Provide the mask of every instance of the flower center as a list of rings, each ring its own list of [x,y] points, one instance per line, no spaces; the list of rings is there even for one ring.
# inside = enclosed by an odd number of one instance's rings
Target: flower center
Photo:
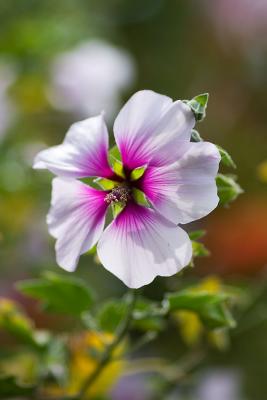
[[[127,202],[131,197],[131,192],[130,188],[123,186],[120,186],[113,188],[110,193],[109,193],[105,196],[104,201],[109,204],[119,203],[125,206]]]

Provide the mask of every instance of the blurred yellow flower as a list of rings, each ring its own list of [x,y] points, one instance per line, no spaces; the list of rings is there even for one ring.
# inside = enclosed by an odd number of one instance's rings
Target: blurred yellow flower
[[[266,182],[267,182],[267,160],[265,161],[264,161],[258,165],[257,172],[258,177],[261,181]]]
[[[73,395],[77,393],[85,380],[95,369],[98,363],[98,358],[108,344],[112,341],[114,337],[112,334],[104,333],[98,333],[91,331],[89,331],[73,337],[70,341],[70,358],[69,379],[66,387],[62,388],[54,386],[47,387],[44,392],[48,395],[56,395],[65,393],[69,395]],[[126,362],[120,359],[124,351],[126,345],[122,344],[113,354],[115,360],[110,362],[95,381],[90,387],[86,394],[86,399],[92,398],[92,396],[104,394],[113,386],[123,371]]]
[[[175,313],[175,317],[178,321],[180,328],[180,332],[182,337],[186,344],[190,346],[194,346],[199,344],[205,332],[205,328],[201,320],[197,314],[192,311],[182,310]],[[202,282],[191,290],[197,292],[205,291],[209,293],[217,293],[222,289],[221,283],[218,277],[214,276],[211,276],[201,281]],[[227,339],[224,329],[217,329],[208,332],[207,336],[210,343],[216,347],[221,349],[225,348],[227,343]]]

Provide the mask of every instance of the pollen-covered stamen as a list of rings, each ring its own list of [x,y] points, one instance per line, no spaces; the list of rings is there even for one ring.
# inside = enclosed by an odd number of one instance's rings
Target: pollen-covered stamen
[[[131,190],[127,187],[123,186],[119,186],[113,189],[112,189],[110,193],[108,193],[104,199],[105,202],[109,204],[116,203],[120,203],[123,205],[125,205],[130,198],[131,196]]]

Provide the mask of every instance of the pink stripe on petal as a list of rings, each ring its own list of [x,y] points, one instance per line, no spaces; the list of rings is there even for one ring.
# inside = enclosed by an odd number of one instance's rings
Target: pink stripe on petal
[[[76,123],[72,125],[66,135],[64,142],[60,145],[49,148],[40,152],[36,157],[34,161],[34,169],[48,169],[55,174],[59,176],[71,178],[80,178],[84,177],[97,176],[111,178],[114,174],[109,165],[108,160],[108,133],[102,114]]]
[[[177,160],[177,150],[181,145],[182,142],[189,142],[192,129],[195,123],[195,119],[189,107],[180,101],[172,102],[172,99],[161,95],[151,91],[141,91],[133,95],[120,112],[114,124],[114,132],[116,141],[122,155],[122,159],[126,168],[130,170],[145,164],[156,166],[167,165]]]
[[[164,217],[175,223],[187,223],[203,217],[210,213],[218,204],[217,188],[215,178],[217,174],[220,160],[220,156],[217,148],[213,144],[206,142],[189,143],[186,150],[177,162],[165,167],[157,168],[151,167],[146,170],[139,183],[139,188],[143,191],[154,206]]]
[[[150,283],[157,276],[170,276],[178,272],[190,262],[192,254],[192,249],[191,242],[185,231],[163,218],[153,210],[129,202],[126,207],[112,223],[106,229],[101,236],[99,241],[97,250],[100,260],[105,268],[124,282],[128,287],[137,288]]]
[[[50,234],[57,239],[56,246],[56,256],[58,264],[63,268],[69,271],[73,271],[76,267],[80,256],[94,246],[99,238],[104,228],[105,216],[107,208],[107,204],[104,200],[106,192],[93,189],[82,183],[73,179],[55,178],[53,181],[53,185],[51,207],[48,214],[47,219]]]

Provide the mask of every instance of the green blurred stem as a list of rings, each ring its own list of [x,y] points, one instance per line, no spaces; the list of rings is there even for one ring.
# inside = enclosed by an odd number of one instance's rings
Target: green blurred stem
[[[130,290],[129,295],[130,299],[127,314],[126,316],[120,325],[114,339],[106,348],[100,360],[95,369],[87,378],[83,383],[79,393],[75,397],[75,399],[82,399],[85,395],[88,390],[95,381],[99,376],[107,365],[112,361],[114,351],[118,346],[124,338],[128,332],[132,321],[133,313],[135,307],[137,296],[137,290]]]

